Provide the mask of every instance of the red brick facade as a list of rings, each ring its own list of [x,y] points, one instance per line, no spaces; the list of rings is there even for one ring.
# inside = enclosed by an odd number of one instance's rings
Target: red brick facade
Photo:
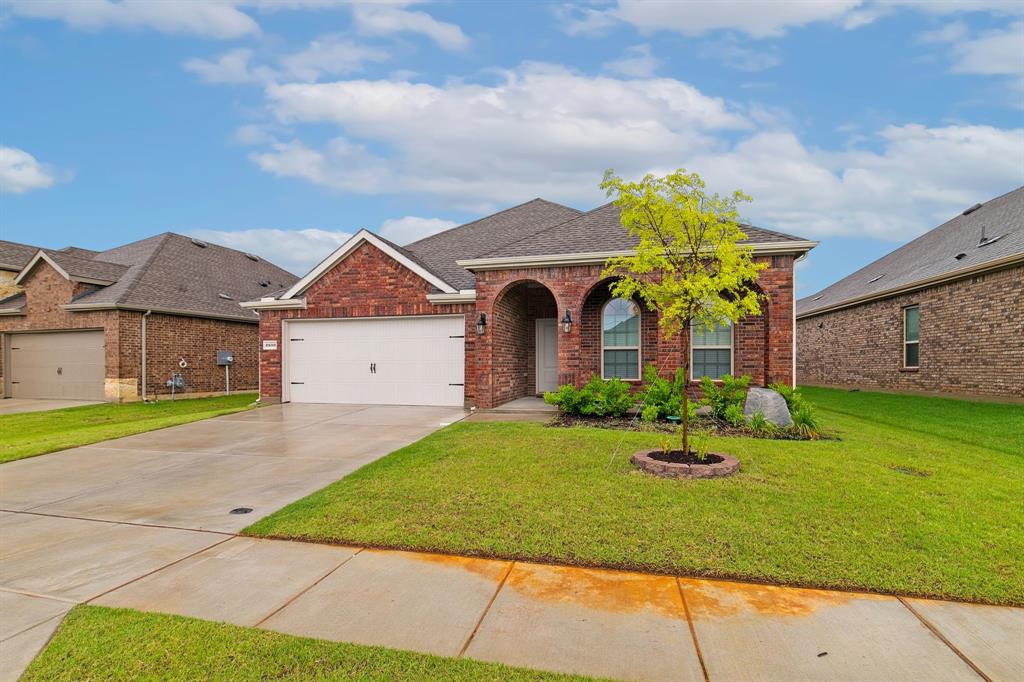
[[[186,382],[185,395],[215,393],[225,391],[224,369],[215,364],[217,350],[235,351],[235,364],[231,368],[231,391],[256,390],[258,381],[257,359],[258,329],[257,324],[153,313],[147,319],[147,379],[149,397],[162,396],[170,392],[165,383],[174,372],[182,373]],[[39,263],[23,283],[27,299],[25,315],[0,316],[0,378],[3,374],[4,350],[12,333],[23,332],[86,330],[104,330],[106,393],[109,400],[138,400],[141,393],[141,312],[120,310],[70,311],[63,309],[85,286],[68,281],[47,263]],[[178,366],[183,358],[189,367],[183,369]]]
[[[600,310],[610,295],[599,264],[483,271],[476,273],[476,303],[435,305],[426,300],[433,286],[369,243],[363,243],[305,291],[306,309],[261,310],[260,317],[260,339],[276,342],[277,349],[260,351],[261,394],[268,401],[282,398],[282,324],[283,320],[449,314],[464,314],[466,322],[465,373],[465,404],[486,408],[535,392],[535,350],[534,321],[539,318],[562,318],[568,309],[574,322],[569,332],[558,329],[559,383],[581,384],[600,371]],[[770,266],[760,274],[759,285],[768,298],[761,315],[742,321],[735,330],[735,371],[750,374],[757,385],[773,382],[793,383],[793,256],[757,257]],[[689,351],[684,337],[665,340],[659,332],[655,313],[642,312],[642,362],[654,362],[666,375],[674,372]],[[476,322],[482,312],[489,321],[482,337],[476,333]]]
[[[805,384],[958,395],[976,395],[1024,400],[1024,266],[1019,266],[956,280],[924,289],[831,312],[801,318],[797,323],[798,381]],[[903,308],[918,305],[920,318],[919,368],[903,369]]]

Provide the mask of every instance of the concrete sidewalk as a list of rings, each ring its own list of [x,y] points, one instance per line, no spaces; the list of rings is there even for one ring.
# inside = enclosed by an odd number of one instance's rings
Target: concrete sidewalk
[[[501,662],[525,667],[635,680],[1007,680],[1024,680],[1024,610],[876,595],[800,589],[515,562],[224,536],[219,543],[93,599],[88,603],[177,614],[268,629],[290,634]],[[65,607],[50,601],[34,605],[47,637]],[[39,599],[21,595],[4,595],[4,599]]]

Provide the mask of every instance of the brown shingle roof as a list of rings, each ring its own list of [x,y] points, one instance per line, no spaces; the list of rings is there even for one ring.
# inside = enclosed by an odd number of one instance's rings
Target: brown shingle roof
[[[108,282],[116,282],[129,267],[125,265],[71,255],[65,250],[53,251],[47,250],[43,252],[73,278],[83,278]]]
[[[39,247],[4,240],[0,240],[0,270],[19,271],[23,268],[40,249]]]
[[[959,215],[815,294],[797,301],[797,315],[802,316],[866,297],[881,295],[921,281],[955,275],[959,270],[972,270],[987,263],[1024,255],[1024,186]],[[989,241],[983,245],[979,242],[983,227]]]
[[[76,300],[76,304],[114,305],[136,308],[169,310],[219,318],[253,321],[259,319],[254,312],[240,307],[239,302],[254,299],[291,285],[298,280],[294,275],[262,259],[253,260],[245,253],[214,244],[199,245],[190,238],[172,233],[163,234],[96,254],[97,258],[129,266],[116,284],[101,288]]]
[[[457,289],[472,289],[474,285],[474,275],[456,264],[456,260],[480,257],[488,251],[564,222],[580,215],[579,210],[538,198],[530,201],[414,242],[405,246],[404,250],[433,273]]]
[[[483,258],[494,258],[541,255],[558,255],[574,253],[599,253],[631,250],[636,247],[638,240],[626,232],[620,221],[620,209],[610,202],[575,218],[513,242],[498,246],[479,256]],[[742,229],[747,235],[746,243],[760,243],[794,241],[805,241],[801,238],[749,225],[743,225]]]

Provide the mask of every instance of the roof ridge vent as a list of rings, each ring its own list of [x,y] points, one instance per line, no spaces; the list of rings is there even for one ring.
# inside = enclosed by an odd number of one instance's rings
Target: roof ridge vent
[[[206,242],[203,241],[196,238],[191,238],[190,240],[192,244],[193,244],[198,247],[202,248],[206,248],[208,246]]]
[[[962,213],[962,215],[968,215],[972,213],[982,207],[982,203],[977,203],[972,206],[966,209]]]

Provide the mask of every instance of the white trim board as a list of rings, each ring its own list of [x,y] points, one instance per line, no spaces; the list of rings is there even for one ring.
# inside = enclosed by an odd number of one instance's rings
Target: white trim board
[[[368,242],[402,265],[433,285],[442,292],[450,294],[460,293],[446,282],[416,263],[372,233],[365,229],[361,230],[322,261],[279,298],[283,300],[291,299],[304,291],[338,263],[343,260],[362,244]],[[250,307],[256,308],[261,306],[254,305]]]
[[[72,276],[59,265],[48,255],[44,251],[40,250],[18,274],[14,280],[14,284],[19,285],[37,264],[42,260],[46,262],[63,277],[68,280],[73,282],[106,286],[114,283],[117,280],[110,280]]]

